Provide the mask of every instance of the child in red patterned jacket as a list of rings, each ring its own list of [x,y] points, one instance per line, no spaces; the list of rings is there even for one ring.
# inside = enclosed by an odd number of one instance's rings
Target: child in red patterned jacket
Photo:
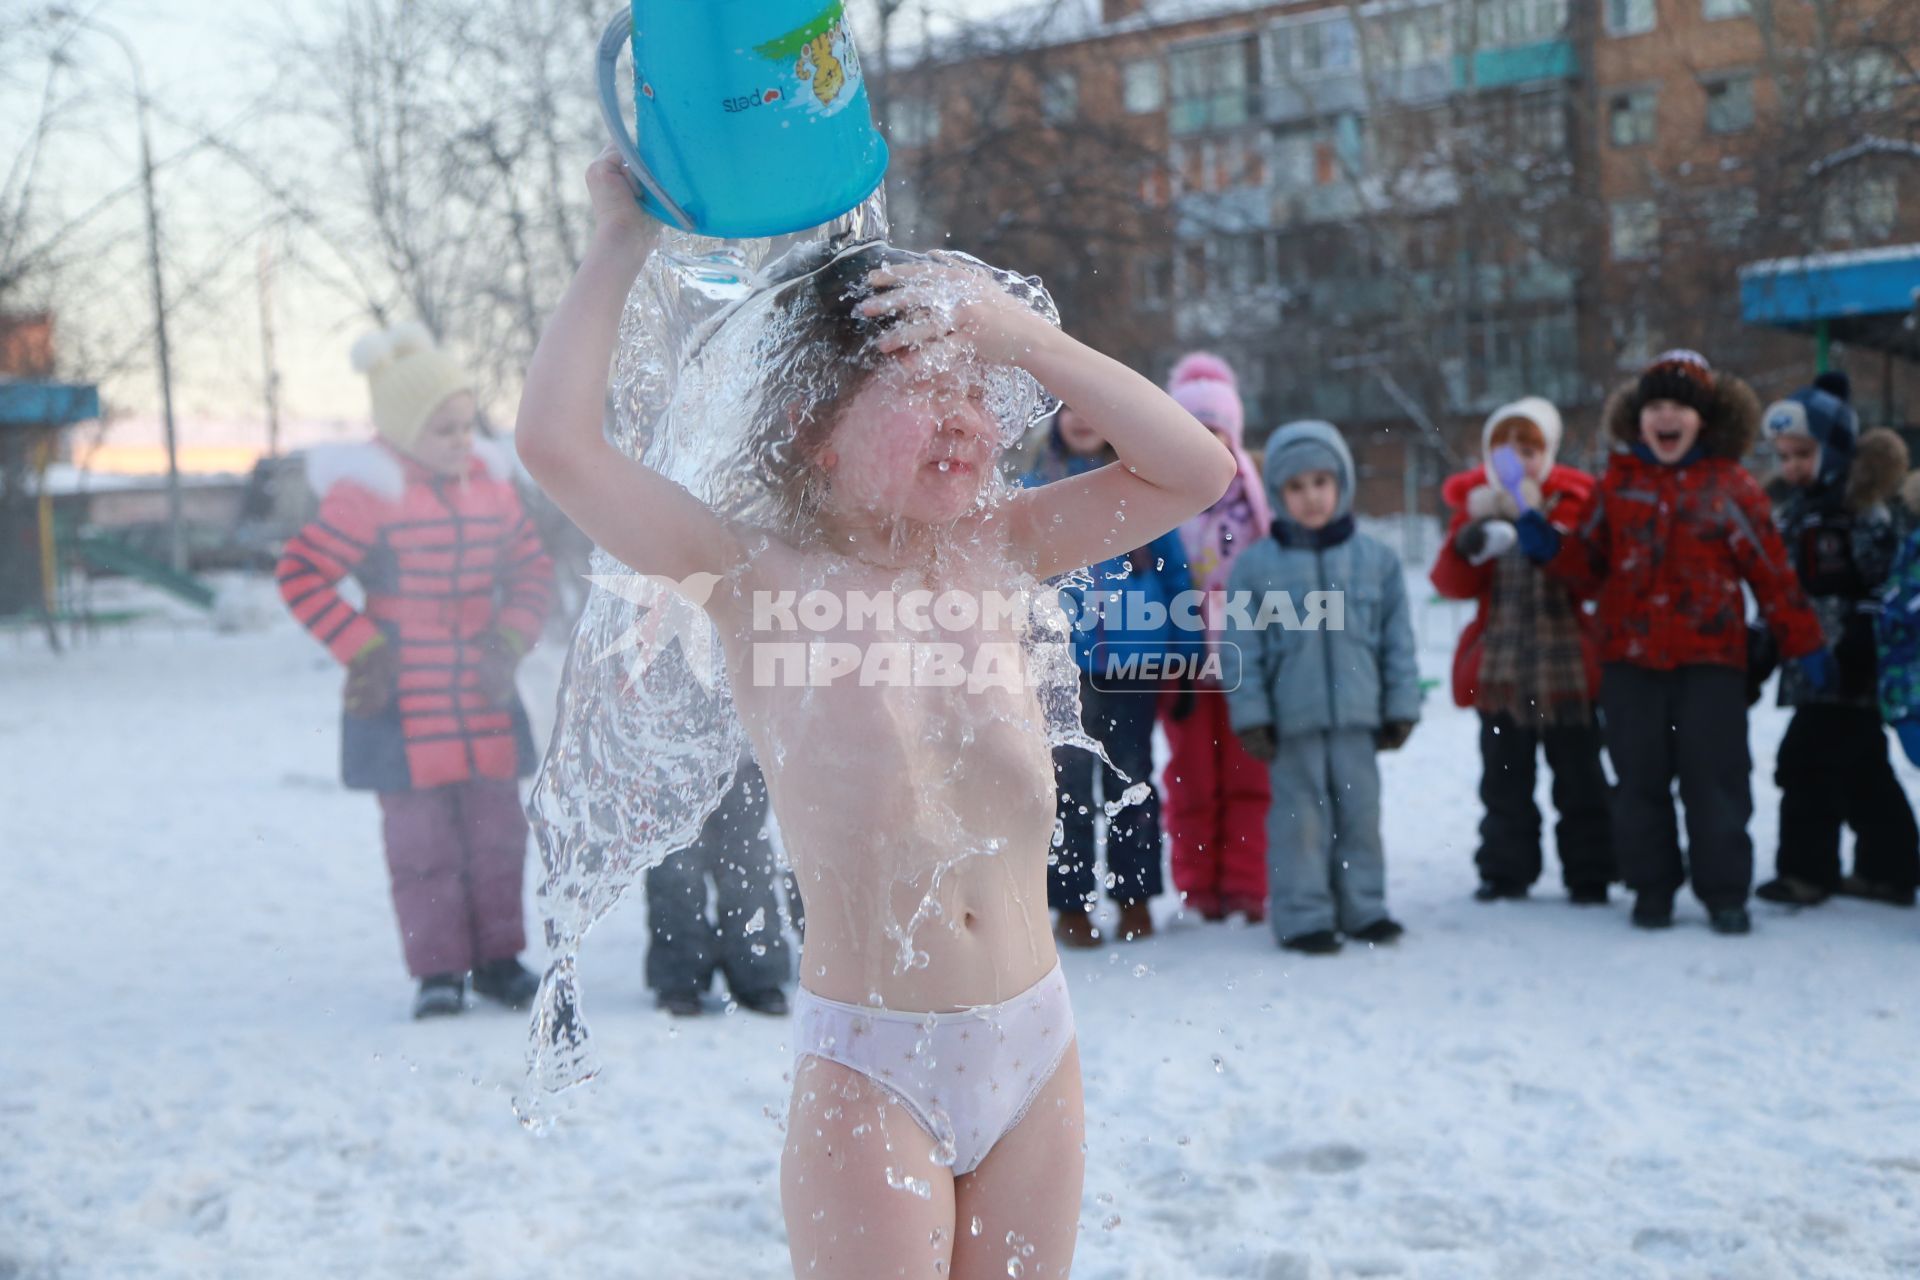
[[[521,897],[528,830],[516,780],[531,773],[534,744],[514,683],[515,667],[539,635],[552,595],[552,566],[511,482],[504,455],[474,449],[477,405],[468,379],[419,326],[407,326],[358,343],[353,362],[370,380],[378,441],[320,455],[310,471],[323,497],[318,517],[288,543],[276,572],[282,596],[295,616],[348,670],[341,742],[344,785],[379,793],[393,897],[409,971],[420,983],[413,1011],[417,1018],[461,1011],[469,972],[475,993],[517,1008],[529,1005],[539,981],[517,961],[525,945]],[[366,604],[356,611],[334,587],[348,573],[361,581]],[[320,471],[347,471],[331,483]]]
[[[1674,895],[1689,876],[1716,932],[1741,935],[1751,928],[1746,906],[1752,879],[1750,760],[1746,728],[1747,625],[1743,582],[1750,587],[1783,655],[1816,687],[1831,683],[1834,663],[1777,533],[1765,494],[1740,463],[1758,434],[1759,405],[1749,387],[1690,350],[1668,351],[1609,399],[1603,421],[1616,446],[1591,511],[1577,529],[1562,532],[1537,510],[1526,510],[1515,527],[1522,550],[1580,593],[1597,594],[1605,736],[1618,780],[1613,817],[1615,851],[1624,878],[1637,895],[1633,923],[1648,929],[1671,925]],[[1671,792],[1676,776],[1686,815],[1688,856],[1683,858]]]

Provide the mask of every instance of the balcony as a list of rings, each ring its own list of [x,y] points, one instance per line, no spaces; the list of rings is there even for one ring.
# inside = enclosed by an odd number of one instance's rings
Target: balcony
[[[1470,54],[1455,54],[1453,61],[1454,88],[1461,90],[1489,89],[1540,81],[1571,79],[1578,73],[1578,60],[1573,43],[1563,38],[1526,44],[1478,50]]]

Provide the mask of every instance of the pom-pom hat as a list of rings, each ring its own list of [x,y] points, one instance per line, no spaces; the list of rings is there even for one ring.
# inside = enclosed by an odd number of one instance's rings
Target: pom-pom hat
[[[374,424],[380,435],[397,449],[410,450],[429,417],[448,397],[473,390],[473,379],[435,344],[432,334],[423,324],[409,323],[362,337],[350,352],[354,370],[368,378]]]

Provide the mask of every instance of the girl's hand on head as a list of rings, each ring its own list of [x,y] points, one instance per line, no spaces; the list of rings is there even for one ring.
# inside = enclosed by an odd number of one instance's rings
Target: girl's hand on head
[[[615,148],[609,143],[586,170],[586,180],[597,232],[625,243],[630,243],[650,250],[659,233],[660,224],[644,211],[639,202],[638,188]]]
[[[1048,323],[976,270],[934,263],[885,266],[870,273],[868,281],[875,293],[859,304],[859,313],[870,318],[891,318],[896,322],[876,343],[878,350],[888,353],[952,343],[964,348],[989,365],[1017,365],[1032,349],[1042,330],[1051,331]]]

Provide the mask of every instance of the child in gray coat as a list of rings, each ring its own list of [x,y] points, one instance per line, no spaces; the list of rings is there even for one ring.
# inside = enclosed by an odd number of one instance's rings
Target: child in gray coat
[[[1273,797],[1269,818],[1270,919],[1282,947],[1309,954],[1334,954],[1341,946],[1340,935],[1370,943],[1390,943],[1405,930],[1387,913],[1380,822],[1380,781],[1375,752],[1402,747],[1418,718],[1422,694],[1401,564],[1388,547],[1356,530],[1351,511],[1355,479],[1353,459],[1337,427],[1309,420],[1280,427],[1266,445],[1264,479],[1275,514],[1271,537],[1245,549],[1231,572],[1230,599],[1246,599],[1244,614],[1234,609],[1231,630],[1241,650],[1240,682],[1228,695],[1231,726],[1249,753],[1269,764]]]

